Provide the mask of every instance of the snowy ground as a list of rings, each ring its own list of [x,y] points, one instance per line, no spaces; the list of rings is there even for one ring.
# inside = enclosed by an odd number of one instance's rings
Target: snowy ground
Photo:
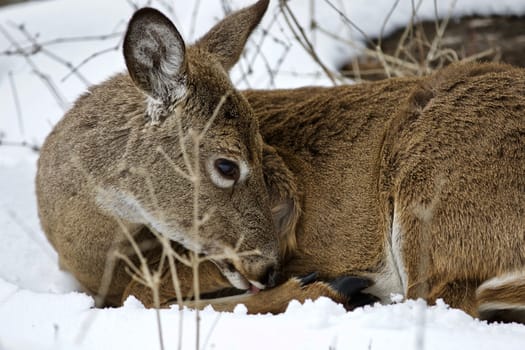
[[[42,234],[37,217],[33,182],[37,155],[26,148],[2,146],[0,150],[0,349],[157,349],[159,342],[154,310],[147,310],[131,298],[124,307],[113,309],[93,309],[93,299],[80,292],[74,279],[58,269],[56,255]],[[393,305],[368,307],[348,313],[328,299],[302,304],[292,303],[286,313],[276,316],[248,316],[241,305],[234,313],[218,313],[208,310],[202,313],[201,348],[210,349],[413,349],[525,349],[525,327],[518,325],[488,325],[442,304],[430,307],[419,301],[409,301]],[[119,36],[104,40],[58,43],[47,46],[48,51],[28,57],[0,55],[0,134],[4,141],[26,141],[39,145],[70,104],[85,88],[87,82],[95,83],[124,68],[120,51],[114,50],[94,58],[80,68],[81,76],[68,76],[69,68],[58,61],[65,60],[77,65],[94,52],[118,46]],[[15,49],[8,38],[27,46],[28,40],[14,25],[23,24],[30,35],[38,34],[38,41],[122,32],[132,11],[131,1],[77,0],[54,0],[0,10],[0,52]],[[246,56],[233,74],[233,80],[241,87],[286,87],[310,84],[330,84],[317,65],[291,39],[275,9],[271,7],[262,26],[269,29],[272,35],[263,39],[261,32],[256,33]],[[192,19],[195,1],[153,1],[166,12],[166,4],[175,4],[175,21],[186,38],[194,39],[224,14],[220,0],[201,1],[195,24]],[[176,349],[181,341],[184,348],[195,348],[195,313],[189,309],[181,313],[174,309],[161,311],[165,348]],[[379,33],[394,0],[367,0],[341,1],[353,21],[371,36]],[[459,0],[453,14],[525,14],[525,1]],[[321,59],[329,68],[335,68],[342,58],[352,53],[350,49],[317,33],[312,40],[320,47]],[[359,35],[346,29],[323,0],[315,0],[316,20],[340,34],[359,40]],[[411,1],[401,1],[385,27],[386,32],[408,21]],[[310,1],[295,0],[290,2],[303,23],[308,23]],[[433,1],[425,0],[419,12],[420,18],[434,18]],[[437,12],[444,16],[450,8],[449,0],[440,0]],[[35,71],[50,77],[57,93],[53,93]],[[253,45],[263,40],[264,60],[258,55]],[[252,1],[244,0],[231,4],[235,9]],[[243,78],[249,63],[253,66],[253,73]],[[184,329],[179,334],[179,323],[182,318]],[[273,77],[268,72],[268,67],[277,72]],[[134,1],[141,5],[147,1]],[[17,110],[16,99],[21,107]]]

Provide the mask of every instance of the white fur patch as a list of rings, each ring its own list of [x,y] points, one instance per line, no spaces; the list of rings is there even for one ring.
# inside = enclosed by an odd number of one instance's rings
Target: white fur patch
[[[507,292],[512,291],[515,293],[520,293],[520,289],[525,285],[525,271],[513,271],[490,279],[481,284],[478,288],[476,292],[478,296],[487,290],[493,289],[504,288]],[[478,311],[481,313],[500,310],[525,310],[525,296],[521,295],[521,303],[502,301],[490,301],[481,303],[478,307]],[[504,292],[500,299],[510,299]]]
[[[401,295],[406,298],[407,288],[407,278],[404,267],[401,250],[402,235],[401,228],[399,224],[397,216],[394,211],[394,214],[391,231],[390,240],[385,241],[385,264],[383,270],[377,275],[371,276],[374,280],[375,284],[365,291],[368,292],[380,298],[381,302],[386,304],[396,301],[391,297],[394,295]]]
[[[106,211],[124,220],[134,223],[143,223],[145,220],[141,209],[134,198],[126,194],[112,188],[104,189],[99,187],[97,188],[96,201],[99,206]]]
[[[245,290],[249,289],[250,285],[250,282],[239,273],[240,272],[234,271],[230,271],[226,269],[221,269],[222,274],[227,278],[231,285],[238,289]]]
[[[257,288],[261,290],[265,289],[266,287],[266,286],[257,281],[249,280],[250,283]]]
[[[402,253],[402,231],[398,216],[394,209],[393,221],[392,226],[391,249],[396,270],[398,275],[401,282],[402,294],[406,295],[408,287],[407,277],[404,264]]]
[[[515,271],[513,272],[506,273],[490,279],[481,284],[478,288],[478,291],[502,287],[502,286],[514,284],[525,285],[525,271]]]
[[[133,223],[140,223],[145,225],[149,225],[161,234],[170,239],[179,243],[191,251],[198,252],[202,252],[202,245],[190,235],[183,232],[178,225],[169,224],[159,219],[155,213],[151,213],[145,210],[137,200],[131,195],[113,188],[106,189],[98,188],[97,191],[96,200],[100,207],[114,216]]]
[[[494,311],[499,310],[505,310],[509,309],[516,310],[525,310],[525,305],[521,304],[516,304],[501,302],[488,302],[482,304],[478,306],[478,311],[481,312],[486,312],[492,310]]]

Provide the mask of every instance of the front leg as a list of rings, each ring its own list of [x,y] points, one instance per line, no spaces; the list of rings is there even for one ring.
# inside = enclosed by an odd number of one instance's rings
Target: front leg
[[[342,277],[330,282],[316,281],[316,274],[311,274],[303,278],[292,278],[283,284],[271,289],[264,290],[256,294],[245,294],[226,298],[207,300],[202,300],[198,305],[191,303],[193,307],[197,306],[201,308],[210,304],[217,311],[226,311],[231,312],[239,304],[244,304],[250,314],[271,313],[275,314],[284,312],[288,306],[289,302],[293,300],[297,300],[303,304],[307,299],[315,300],[321,297],[327,297],[335,301],[344,305],[347,310],[351,310],[357,307],[376,302],[377,298],[361,292],[372,284],[369,280],[359,277]]]
[[[213,293],[226,288],[231,288],[231,284],[226,279],[219,271],[215,265],[207,260],[199,264],[199,274],[201,277],[199,281],[200,294]],[[168,307],[178,302],[173,281],[173,275],[167,263],[165,262],[161,275],[158,287],[159,303],[161,307]],[[122,296],[122,303],[126,300],[128,296],[133,295],[143,303],[147,307],[156,307],[152,288],[143,284],[136,280],[132,279],[126,288]],[[179,262],[175,262],[176,266],[178,281],[180,285],[182,297],[182,302],[193,298],[194,294],[193,287],[193,273],[191,268]],[[159,267],[155,264],[149,267],[153,271]]]
[[[480,283],[474,280],[461,279],[451,281],[433,282],[426,299],[429,303],[434,304],[436,300],[440,298],[444,300],[446,304],[453,308],[457,308],[461,309],[474,317],[479,317],[476,302],[476,290]]]

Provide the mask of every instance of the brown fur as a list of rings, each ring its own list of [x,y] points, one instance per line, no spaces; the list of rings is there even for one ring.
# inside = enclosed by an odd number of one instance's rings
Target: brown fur
[[[279,246],[273,223],[271,208],[262,171],[263,144],[258,129],[258,122],[244,97],[234,90],[226,72],[241,53],[246,39],[263,14],[269,2],[262,0],[255,5],[232,15],[195,45],[186,47],[174,26],[163,15],[151,9],[140,10],[131,20],[124,43],[126,61],[130,74],[120,74],[92,88],[76,101],[75,105],[56,126],[43,145],[36,179],[39,214],[44,231],[59,254],[61,266],[72,272],[87,290],[95,294],[101,287],[102,276],[111,264],[114,251],[122,251],[136,264],[138,260],[123,233],[124,227],[142,247],[152,240],[150,229],[155,229],[185,247],[206,255],[223,254],[226,249],[255,252],[237,259],[214,259],[227,271],[233,266],[248,289],[248,280],[271,285],[272,271],[277,270]],[[193,233],[193,183],[176,173],[173,164],[189,174],[180,145],[185,144],[188,160],[194,164],[192,138],[179,139],[178,122],[185,133],[203,130],[223,97],[227,98],[200,146],[200,216],[213,211],[213,219],[203,223],[197,238]],[[122,261],[117,261],[106,303],[119,304],[131,281]],[[250,171],[246,179],[230,180],[222,177],[213,164],[216,158],[230,159],[240,167],[243,162]],[[231,285],[216,271],[213,285],[203,282],[203,291],[211,291]],[[180,276],[183,286],[191,286],[192,277],[180,267]],[[153,255],[160,250],[149,243],[148,253],[152,267],[159,259]],[[216,42],[225,42],[218,51],[213,51]],[[206,262],[201,269],[218,270]],[[217,181],[226,182],[226,189],[216,185]]]
[[[525,262],[525,71],[505,65],[489,64],[457,64],[423,78],[391,79],[379,82],[329,88],[305,88],[292,90],[246,91],[241,97],[205,63],[198,65],[195,60],[209,57],[202,49],[189,47],[187,57],[189,68],[196,64],[194,85],[204,87],[194,91],[192,109],[209,111],[227,85],[245,115],[251,115],[249,107],[241,102],[247,99],[256,115],[241,127],[212,131],[211,135],[232,135],[256,155],[250,165],[259,169],[255,188],[238,191],[238,198],[265,217],[273,217],[280,247],[274,245],[265,254],[279,254],[282,261],[281,278],[287,281],[272,289],[232,299],[209,301],[221,310],[229,310],[238,302],[245,302],[250,312],[281,312],[291,299],[315,298],[325,295],[343,303],[346,299],[329,284],[319,281],[303,286],[295,277],[317,271],[321,281],[348,275],[362,276],[376,282],[368,291],[388,303],[390,293],[400,293],[409,298],[422,297],[432,302],[439,298],[476,316],[522,321],[525,297],[519,277],[491,287],[490,280],[517,271],[523,271]],[[92,199],[93,186],[88,186],[81,168],[97,183],[110,183],[127,189],[144,186],[141,178],[115,161],[126,154],[122,149],[140,150],[127,164],[139,164],[150,171],[161,200],[185,217],[183,204],[173,200],[188,188],[167,169],[148,161],[153,142],[143,146],[155,129],[146,128],[140,118],[146,109],[143,100],[127,76],[121,75],[98,87],[81,99],[50,136],[43,150],[37,179],[40,213],[45,231],[59,252],[62,262],[82,281],[85,274],[96,290],[107,251],[118,228],[111,216],[101,212]],[[210,196],[208,201],[223,209],[228,221],[220,221],[209,230],[205,237],[213,242],[226,224],[243,231],[243,225],[252,225],[252,221],[242,216],[227,217],[232,205]],[[201,290],[211,292],[229,285],[212,265],[202,265]],[[131,282],[113,287],[112,292],[121,298],[133,294],[152,306],[151,296],[139,283]],[[173,145],[173,109],[170,105],[163,109],[167,134],[163,136]],[[166,272],[161,289],[163,304],[168,304],[174,297],[170,274]],[[191,271],[182,272],[186,295],[190,294]],[[255,234],[267,245],[271,234],[262,229]],[[147,230],[142,223],[129,228],[147,236]],[[257,4],[259,10],[251,13],[257,23],[264,9]],[[153,248],[150,258],[153,265],[160,258]],[[257,127],[265,144],[257,147]],[[269,231],[269,221],[261,220],[260,225]],[[220,25],[211,31],[220,36]],[[128,182],[117,182],[122,178],[134,178]],[[203,193],[216,191],[209,185]],[[73,166],[74,156],[82,159]],[[247,259],[241,269],[252,263]],[[117,269],[117,277],[126,275]]]
[[[477,316],[476,290],[483,281],[510,271],[523,270],[525,255],[525,71],[505,65],[466,64],[452,66],[422,79],[392,79],[380,82],[335,88],[312,88],[267,92],[253,91],[245,93],[260,119],[260,128],[265,141],[281,151],[283,158],[297,178],[299,188],[303,194],[303,214],[298,223],[296,256],[284,266],[289,275],[300,275],[316,270],[325,278],[347,275],[369,276],[378,284],[369,290],[383,297],[394,290],[380,290],[383,270],[392,249],[392,230],[394,211],[398,218],[402,236],[398,245],[406,281],[400,292],[410,298],[423,297],[430,301],[440,298]],[[516,281],[500,287],[497,294],[504,296],[502,289],[513,295],[504,298],[525,306],[525,295]],[[488,297],[486,291],[477,298]]]

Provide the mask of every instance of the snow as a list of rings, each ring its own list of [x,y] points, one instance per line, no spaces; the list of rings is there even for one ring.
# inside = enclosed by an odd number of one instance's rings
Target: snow
[[[421,300],[385,306],[378,305],[347,312],[339,305],[326,298],[321,298],[314,302],[308,301],[303,305],[293,301],[285,313],[278,315],[246,315],[246,309],[242,306],[237,307],[233,313],[218,313],[208,308],[201,312],[201,346],[207,349],[343,349],[417,349],[418,339],[422,339],[424,349],[493,349],[505,344],[505,349],[524,349],[525,327],[518,325],[489,325],[473,319],[459,310],[450,309],[442,303],[429,307]],[[93,300],[84,294],[73,292],[60,294],[38,293],[22,289],[12,284],[0,281],[0,313],[2,320],[0,331],[1,349],[150,349],[159,347],[155,310],[145,309],[135,298],[130,298],[123,307],[110,309],[93,309]],[[182,312],[171,310],[160,310],[165,349],[176,349],[181,339],[185,349],[195,348],[195,311],[186,309]],[[179,338],[178,327],[182,316],[183,338]]]
[[[93,309],[93,299],[81,291],[74,278],[59,269],[56,254],[45,238],[39,225],[34,188],[37,155],[26,148],[1,146],[0,155],[0,349],[154,349],[160,347],[155,310],[146,309],[134,298],[129,298],[123,307],[110,309]],[[201,314],[201,348],[206,349],[403,349],[493,349],[503,346],[507,349],[525,349],[525,326],[487,324],[440,303],[429,307],[422,301],[407,301],[385,306],[377,305],[347,312],[340,306],[324,298],[301,305],[294,301],[282,315],[246,315],[246,309],[239,305],[233,313],[218,313],[206,308]],[[0,55],[0,132],[8,140],[40,144],[75,98],[85,90],[86,84],[77,75],[68,76],[70,69],[43,52],[29,57],[34,66],[21,57]],[[14,49],[3,33],[7,32],[18,42],[27,44],[27,39],[13,26],[24,23],[28,33],[37,34],[39,42],[65,37],[96,36],[122,32],[133,9],[129,0],[55,0],[8,7],[0,10],[0,52]],[[268,29],[271,35],[264,37],[261,30],[256,32],[240,65],[233,70],[232,79],[240,88],[292,87],[308,84],[331,84],[318,67],[292,38],[275,8],[277,1],[274,0],[261,26]],[[401,1],[384,27],[382,22],[392,7],[393,0],[366,1],[353,0],[341,3],[354,22],[370,36],[387,33],[408,22],[411,11],[411,1]],[[203,33],[223,15],[222,1],[199,2],[197,21],[193,24],[194,1],[174,2],[175,11],[171,15],[184,37],[191,41]],[[180,342],[185,350],[195,348],[195,311],[160,310],[165,349],[176,349]],[[120,35],[105,40],[75,41],[46,46],[49,52],[77,65],[94,52],[118,47]],[[452,11],[453,16],[476,14],[525,14],[525,1],[501,0],[459,0]],[[96,83],[123,69],[124,63],[119,49],[113,49],[81,66],[79,72],[91,83]],[[321,61],[332,70],[355,50],[318,32],[310,37],[319,49]],[[315,19],[333,33],[362,42],[360,35],[344,26],[324,0],[313,1]],[[304,27],[308,29],[311,2],[296,0],[289,2]],[[418,13],[419,18],[434,19],[434,1],[424,0]],[[35,73],[35,68],[51,78],[61,96],[57,99]],[[445,16],[451,7],[451,0],[438,1],[438,14]],[[152,5],[166,12],[170,1],[153,1]],[[19,119],[14,100],[13,83],[21,106]],[[264,60],[253,45],[263,41]],[[248,63],[253,61],[253,72],[242,78]],[[272,80],[267,67],[281,67]],[[247,0],[232,3],[234,9],[253,2]],[[148,1],[134,1],[141,6]],[[183,330],[178,332],[181,319]]]

